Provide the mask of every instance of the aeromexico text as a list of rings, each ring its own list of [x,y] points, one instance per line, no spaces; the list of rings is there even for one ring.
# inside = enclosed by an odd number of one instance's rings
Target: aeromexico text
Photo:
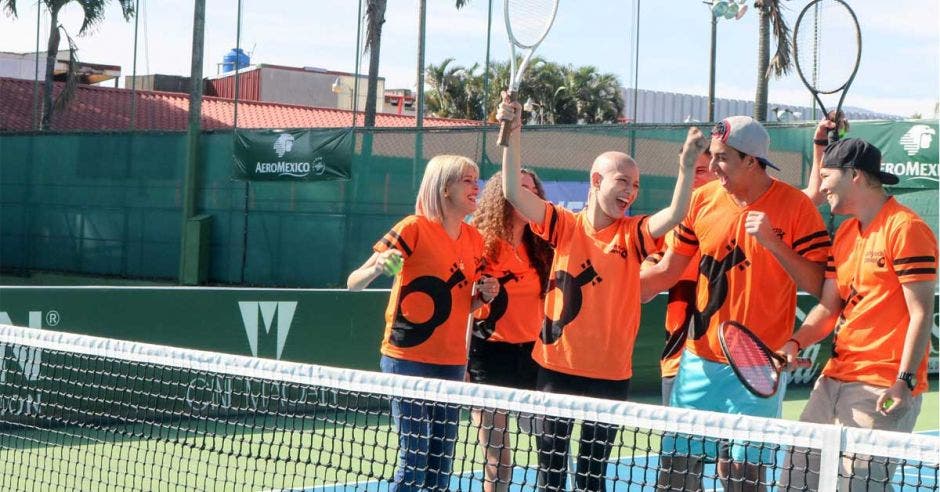
[[[256,162],[255,174],[285,174],[305,176],[310,173],[312,166],[312,162],[295,162],[280,161],[276,162]]]
[[[882,171],[894,174],[901,177],[924,178],[934,181],[938,181],[938,163],[925,163],[914,161],[892,163],[890,162],[882,162],[881,167]]]

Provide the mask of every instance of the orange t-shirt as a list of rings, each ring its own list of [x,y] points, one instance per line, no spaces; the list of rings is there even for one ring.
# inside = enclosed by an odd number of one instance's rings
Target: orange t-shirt
[[[842,381],[857,381],[881,387],[890,387],[896,380],[910,317],[902,290],[903,283],[926,281],[936,282],[938,245],[936,236],[921,218],[893,198],[889,198],[867,229],[861,232],[859,222],[855,217],[845,221],[836,232],[832,257],[827,266],[826,277],[836,280],[844,306],[837,324],[832,356],[823,370],[824,375]],[[916,373],[915,396],[927,390],[927,369],[928,357],[926,352]]]
[[[374,251],[381,252],[391,248],[399,249],[404,258],[403,268],[394,280],[385,317],[387,323],[380,353],[390,357],[412,361],[445,365],[461,365],[467,362],[466,337],[468,317],[470,313],[472,284],[480,277],[483,266],[483,240],[477,229],[462,222],[457,240],[450,239],[442,225],[421,216],[412,215],[405,218],[398,223],[373,246]]]
[[[521,343],[532,342],[538,337],[542,318],[541,310],[542,300],[540,296],[542,289],[537,271],[531,263],[523,243],[516,247],[504,240],[500,240],[497,258],[487,258],[483,274],[498,279],[501,286],[500,292],[491,303],[482,307],[475,312],[474,336],[485,340],[512,343]]]
[[[533,351],[533,358],[543,367],[562,373],[607,380],[623,380],[632,377],[632,354],[640,319],[639,274],[640,264],[655,247],[646,222],[647,216],[625,217],[600,230],[595,230],[587,220],[586,211],[576,214],[547,202],[543,224],[530,224],[534,231],[548,241],[555,250],[540,336]]]
[[[674,231],[667,235],[667,245],[677,253],[688,257],[699,253],[695,308],[693,312],[686,347],[700,357],[727,364],[718,339],[718,327],[723,320],[734,320],[747,326],[771,349],[778,350],[792,334],[795,320],[796,284],[770,251],[759,244],[756,238],[745,231],[745,219],[749,211],[765,212],[777,236],[803,258],[823,264],[829,256],[831,243],[820,214],[803,192],[781,181],[774,180],[768,190],[753,203],[743,207],[739,206],[717,180],[694,191],[688,215]]]
[[[665,336],[666,346],[670,346],[670,340],[681,336],[687,329],[695,303],[696,287],[696,281],[698,277],[699,254],[695,254],[674,286],[668,290],[668,298],[665,319]],[[674,377],[678,372],[680,359],[682,351],[681,346],[671,354],[662,353],[660,360],[661,372],[662,377]],[[653,254],[644,261],[644,265],[655,265],[661,260],[665,252],[664,250]]]

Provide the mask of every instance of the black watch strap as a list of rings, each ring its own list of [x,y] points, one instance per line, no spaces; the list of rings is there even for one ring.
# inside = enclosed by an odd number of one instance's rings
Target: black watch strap
[[[915,384],[914,374],[910,372],[902,372],[898,374],[897,379],[904,382],[911,391],[913,391]]]

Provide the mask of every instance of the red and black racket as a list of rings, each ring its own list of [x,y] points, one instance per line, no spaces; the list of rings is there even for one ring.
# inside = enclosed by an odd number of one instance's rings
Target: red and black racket
[[[787,363],[786,359],[773,351],[762,342],[752,331],[742,324],[734,321],[726,321],[720,324],[718,335],[721,347],[733,370],[745,387],[754,395],[765,398],[773,396],[778,391],[780,380],[780,374]],[[796,366],[801,367],[808,367],[811,363],[810,359],[801,358],[796,360]]]

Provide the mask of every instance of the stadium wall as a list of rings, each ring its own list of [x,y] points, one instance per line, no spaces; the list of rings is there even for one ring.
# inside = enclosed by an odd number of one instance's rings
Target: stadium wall
[[[0,287],[0,324],[10,324],[179,347],[366,370],[377,370],[388,291],[379,289],[353,293],[342,290],[201,288],[172,287],[160,288],[128,287]],[[659,358],[665,339],[663,324],[666,296],[662,295],[643,306],[642,320],[634,353],[634,377],[630,388],[647,394],[659,392]],[[809,384],[829,357],[830,345],[828,341],[803,351],[813,362],[813,367],[794,373],[794,384]],[[935,306],[933,334],[931,340],[931,371],[936,374],[939,331]],[[801,320],[816,301],[810,295],[799,295],[796,319]]]

